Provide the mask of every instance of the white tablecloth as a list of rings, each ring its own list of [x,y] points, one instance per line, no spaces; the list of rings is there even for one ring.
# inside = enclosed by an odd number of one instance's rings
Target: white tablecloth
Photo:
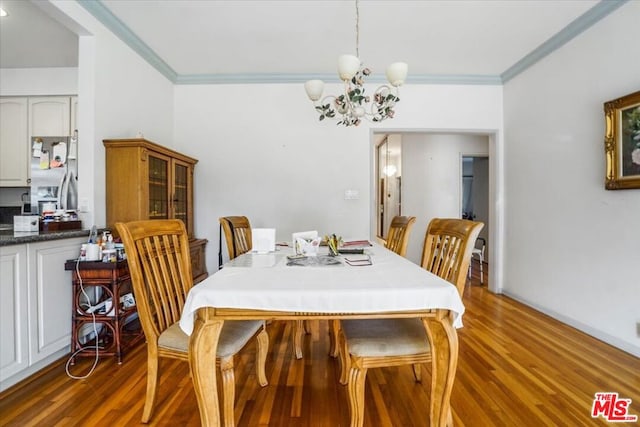
[[[193,329],[195,312],[202,307],[237,308],[279,311],[321,313],[370,313],[433,309],[448,309],[454,313],[454,327],[461,328],[464,306],[455,286],[379,245],[366,249],[371,255],[373,266],[287,266],[287,249],[269,254],[244,254],[191,289],[184,307],[179,326],[189,335]]]

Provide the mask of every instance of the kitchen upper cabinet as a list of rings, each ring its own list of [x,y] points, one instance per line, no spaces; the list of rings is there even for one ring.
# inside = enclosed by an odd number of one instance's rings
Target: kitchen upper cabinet
[[[29,136],[67,136],[71,135],[71,97],[43,97],[39,98],[29,98]]]
[[[76,96],[70,98],[70,106],[71,110],[70,115],[70,135],[73,135],[74,131],[78,129],[77,124],[78,99]]]
[[[31,171],[30,167],[31,155],[31,137],[69,137],[77,127],[77,96],[49,96],[47,97],[14,97],[0,98],[0,187],[25,187],[30,185]]]
[[[0,98],[0,187],[21,187],[28,186],[30,182],[30,152],[28,132],[28,107],[27,98]]]

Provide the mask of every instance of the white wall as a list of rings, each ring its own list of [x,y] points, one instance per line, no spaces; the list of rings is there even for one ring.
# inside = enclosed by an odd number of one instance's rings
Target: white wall
[[[419,265],[422,252],[425,232],[430,220],[435,217],[460,218],[462,191],[461,181],[462,173],[461,156],[466,153],[488,154],[488,136],[456,134],[403,134],[402,151],[403,175],[402,183],[403,189],[403,215],[416,216],[416,222],[410,236],[406,257]]]
[[[0,69],[0,96],[30,96],[53,95],[76,95],[78,90],[78,68],[60,68],[4,68]]]
[[[79,44],[78,88],[79,172],[78,178],[80,206],[85,201],[90,211],[82,215],[84,225],[89,227],[93,224],[103,227],[106,222],[105,213],[105,195],[104,152],[103,139],[134,137],[139,130],[146,138],[167,146],[173,146],[173,85],[130,48],[108,30],[76,2],[53,0],[52,4],[83,29]]]
[[[336,127],[335,122],[319,122],[311,103],[307,100],[302,84],[283,84],[279,85],[184,85],[175,87],[175,148],[201,160],[195,171],[195,235],[209,239],[207,250],[207,265],[210,272],[217,270],[218,218],[224,215],[248,215],[254,227],[276,227],[278,239],[288,241],[292,232],[315,229],[322,233],[335,233],[346,237],[375,238],[375,201],[372,184],[374,177],[374,142],[372,129],[365,124],[357,128]],[[392,133],[404,130],[421,129],[502,130],[502,88],[497,86],[409,86],[402,88],[402,102],[398,104],[396,119],[381,123],[394,128],[376,127],[376,131]],[[359,200],[343,200],[346,189],[359,190]],[[328,85],[327,93],[337,92],[339,85]]]
[[[640,341],[635,324],[640,321],[640,282],[638,271],[640,256],[640,190],[605,191],[604,186],[605,167],[603,103],[640,89],[640,58],[636,49],[623,41],[640,40],[640,2],[632,1],[627,3],[572,41],[505,85],[505,103],[506,227],[504,292],[582,330],[639,356]]]

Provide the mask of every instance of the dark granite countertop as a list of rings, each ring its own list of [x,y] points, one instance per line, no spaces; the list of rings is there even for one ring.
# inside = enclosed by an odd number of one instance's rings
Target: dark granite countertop
[[[72,238],[89,236],[91,230],[70,230],[36,233],[38,232],[15,232],[12,230],[0,230],[0,246],[4,246],[45,241]]]

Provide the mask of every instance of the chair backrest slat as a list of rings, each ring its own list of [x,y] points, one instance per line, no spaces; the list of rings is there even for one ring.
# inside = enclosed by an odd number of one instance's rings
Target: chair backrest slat
[[[460,219],[450,219],[434,218],[430,223],[426,231],[421,266],[456,286],[460,295],[463,293],[472,251],[477,237],[484,225],[483,223]]]

